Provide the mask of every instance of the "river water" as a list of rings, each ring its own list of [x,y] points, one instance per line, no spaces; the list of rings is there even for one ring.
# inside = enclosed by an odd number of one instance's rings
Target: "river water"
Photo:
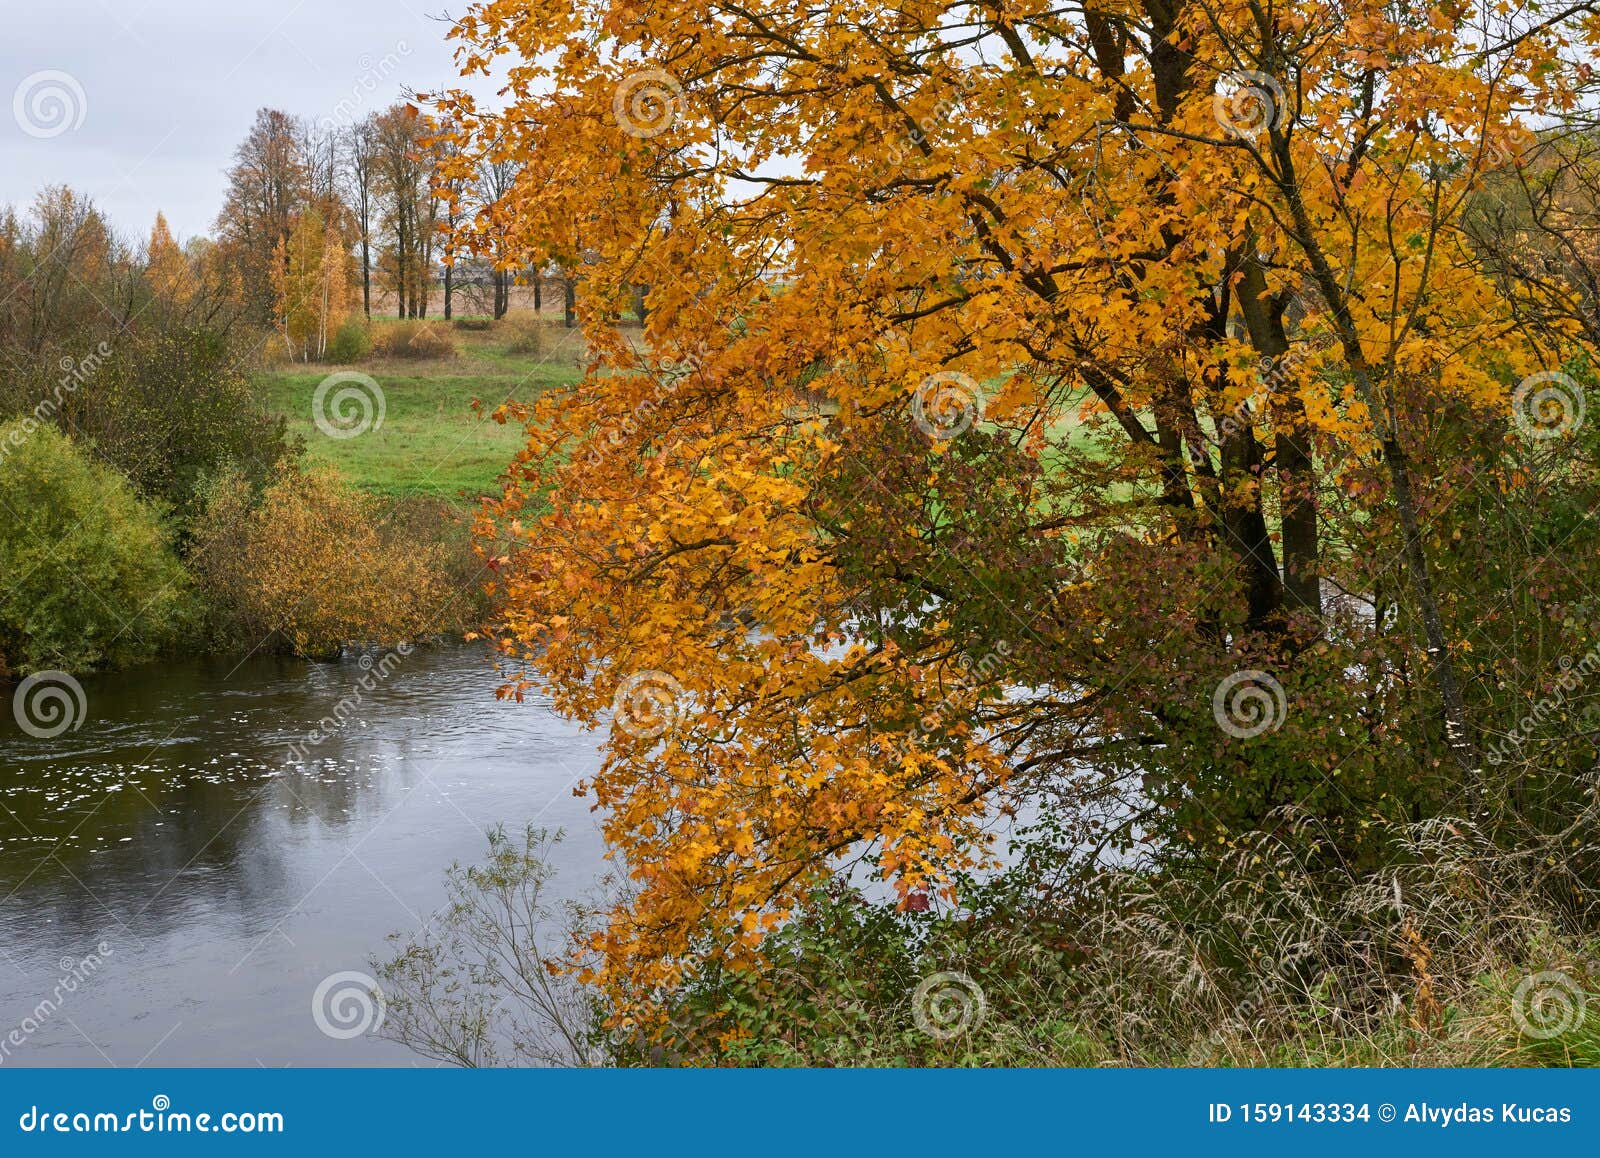
[[[0,724],[0,1066],[317,1066],[426,1064],[402,1047],[374,1036],[330,1037],[313,1018],[313,998],[323,980],[386,956],[386,936],[416,931],[444,899],[443,872],[452,862],[482,859],[485,829],[501,823],[515,831],[528,821],[565,829],[557,889],[567,895],[583,895],[604,868],[595,817],[572,789],[598,765],[595,737],[556,716],[534,695],[521,704],[495,701],[496,677],[483,650],[464,646],[413,651],[359,700],[345,721],[297,763],[291,745],[353,695],[369,672],[355,660],[320,664],[274,658],[170,664],[83,682],[86,710],[80,729],[47,741],[20,732],[6,703]]]

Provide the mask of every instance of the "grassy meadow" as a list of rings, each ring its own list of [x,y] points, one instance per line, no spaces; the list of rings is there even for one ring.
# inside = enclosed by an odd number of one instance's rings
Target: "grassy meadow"
[[[304,438],[309,457],[335,465],[349,481],[367,491],[391,499],[433,498],[463,505],[492,490],[498,476],[511,461],[524,437],[519,425],[497,423],[486,417],[504,401],[530,402],[546,389],[580,379],[584,348],[581,332],[564,328],[559,314],[515,312],[485,328],[483,319],[431,320],[426,324],[455,347],[453,355],[407,359],[382,354],[384,328],[398,325],[394,319],[373,318],[374,353],[350,365],[282,364],[259,370],[256,385],[268,408],[287,417],[291,433]],[[375,378],[384,393],[385,413],[381,427],[347,439],[328,438],[313,423],[312,399],[320,382],[341,369],[356,370]]]

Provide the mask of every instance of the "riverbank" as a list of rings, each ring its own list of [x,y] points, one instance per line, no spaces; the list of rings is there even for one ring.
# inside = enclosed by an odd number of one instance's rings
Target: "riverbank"
[[[0,682],[42,672],[74,675],[118,670],[162,657],[283,651],[314,657],[464,635],[482,622],[485,572],[471,538],[472,513],[478,499],[491,493],[525,437],[520,427],[486,417],[505,402],[530,403],[546,390],[577,381],[583,373],[584,339],[555,315],[522,311],[503,318],[353,323],[340,333],[342,362],[278,364],[278,340],[241,344],[223,378],[238,397],[226,412],[240,449],[198,458],[182,477],[154,476],[106,458],[90,440],[60,433],[53,425],[22,421],[1,428],[0,503],[27,516],[0,530],[0,561],[12,579],[0,593]],[[208,398],[216,392],[197,364],[194,390]]]

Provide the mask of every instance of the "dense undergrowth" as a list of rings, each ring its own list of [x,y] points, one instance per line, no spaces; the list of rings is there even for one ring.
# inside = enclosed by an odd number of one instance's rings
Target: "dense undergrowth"
[[[1024,838],[1025,855],[1010,870],[986,881],[963,881],[961,907],[906,911],[838,882],[766,942],[759,971],[711,970],[664,998],[669,1017],[651,1032],[624,1024],[581,980],[584,944],[604,906],[553,903],[552,834],[532,829],[521,842],[495,833],[486,862],[451,872],[451,902],[434,925],[377,966],[390,1009],[386,1035],[449,1064],[843,1066],[1582,1066],[1600,1064],[1600,942],[1571,902],[1572,881],[1554,857],[1499,849],[1467,821],[1441,820],[1390,831],[1391,868],[1366,874],[1312,869],[1305,853],[1321,843],[1306,821],[1284,816],[1278,832],[1247,834],[1209,865],[1094,867],[1039,830]]]

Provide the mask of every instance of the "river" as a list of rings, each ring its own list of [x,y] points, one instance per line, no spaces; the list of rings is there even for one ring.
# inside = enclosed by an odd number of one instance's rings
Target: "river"
[[[83,682],[86,709],[79,729],[47,741],[20,732],[8,709],[0,719],[0,1066],[332,1066],[432,1064],[377,1036],[331,1037],[311,1013],[319,983],[385,956],[387,935],[415,931],[443,901],[445,868],[482,858],[487,827],[537,822],[569,833],[558,851],[561,893],[584,894],[603,868],[595,817],[572,787],[598,767],[595,737],[554,715],[545,701],[496,702],[497,679],[482,649],[463,646],[414,651],[379,680],[356,660],[317,664],[277,658],[168,664]],[[298,763],[290,747],[342,703],[352,710]]]

